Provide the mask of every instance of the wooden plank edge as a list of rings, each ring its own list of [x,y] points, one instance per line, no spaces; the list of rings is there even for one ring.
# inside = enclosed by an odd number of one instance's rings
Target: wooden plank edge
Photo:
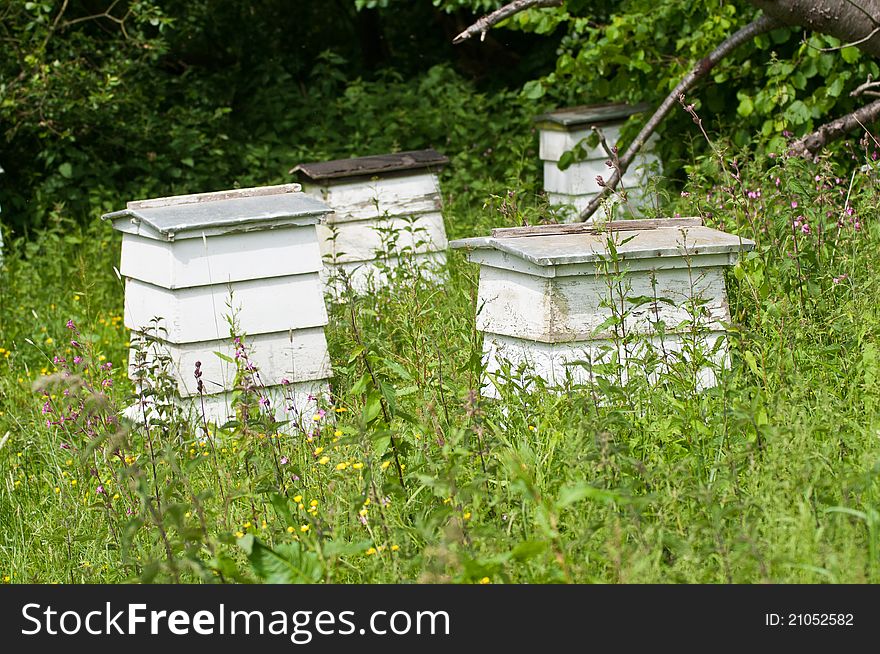
[[[625,231],[646,230],[662,228],[678,228],[703,226],[703,220],[699,217],[687,217],[683,218],[647,219],[624,220],[599,223],[556,224],[493,229],[491,235],[495,238],[512,238],[538,236],[578,234],[599,234],[610,231]]]

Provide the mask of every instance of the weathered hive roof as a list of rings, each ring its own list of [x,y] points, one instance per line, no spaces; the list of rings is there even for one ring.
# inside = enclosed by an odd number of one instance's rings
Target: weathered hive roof
[[[555,130],[567,130],[584,129],[589,126],[624,120],[637,113],[643,112],[650,108],[645,102],[633,105],[626,103],[609,103],[595,105],[586,105],[560,109],[537,116],[534,120],[539,128]]]
[[[205,235],[218,235],[227,233],[277,228],[285,226],[315,224],[326,214],[333,211],[324,204],[301,191],[297,183],[277,186],[252,188],[154,199],[127,203],[127,209],[106,214],[101,219],[112,221],[113,227],[123,232],[170,242],[176,238],[196,238]]]
[[[536,234],[510,237],[500,236],[481,237],[462,239],[450,242],[450,248],[471,250],[492,249],[519,258],[539,266],[551,266],[597,262],[609,257],[608,243],[609,233],[596,229],[585,229],[577,233],[552,233],[545,235]],[[699,225],[691,226],[674,226],[626,231],[616,240],[617,256],[622,260],[732,253],[754,249],[755,244],[752,240]]]
[[[290,174],[296,174],[304,181],[316,182],[337,181],[354,178],[379,176],[391,173],[398,173],[404,171],[426,169],[438,169],[449,162],[448,158],[433,149],[422,150],[335,160],[300,164],[289,170]]]

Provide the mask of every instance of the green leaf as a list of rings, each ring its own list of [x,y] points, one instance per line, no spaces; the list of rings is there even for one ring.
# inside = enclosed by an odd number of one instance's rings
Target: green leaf
[[[372,435],[372,444],[373,450],[376,456],[381,457],[387,450],[390,445],[391,439],[390,433],[384,431]]]
[[[852,46],[848,46],[841,50],[841,55],[845,62],[849,64],[852,64],[858,61],[861,57],[861,53],[856,47]]]
[[[72,164],[66,162],[61,164],[58,168],[60,174],[64,177],[69,179],[73,176]]]
[[[737,112],[740,116],[747,117],[751,115],[754,111],[754,106],[751,97],[744,93],[738,91],[737,96],[740,101]]]
[[[743,351],[743,357],[753,374],[760,377],[760,374],[755,356],[751,351]]]
[[[514,560],[522,562],[539,555],[546,550],[548,544],[544,541],[525,541],[520,543],[513,549],[511,553]]]
[[[251,534],[247,534],[236,541],[247,555],[253,571],[262,579],[268,583],[281,584],[314,583],[320,580],[323,575],[323,571],[320,561],[315,553],[303,549],[299,542],[281,544],[274,550],[264,545]]]
[[[596,488],[587,484],[576,484],[563,487],[560,491],[556,504],[557,508],[563,508],[584,499],[590,499],[608,503],[618,501],[624,498],[617,492]]]
[[[362,413],[362,417],[364,424],[368,424],[378,417],[382,409],[381,402],[381,398],[379,394],[374,391],[369,394],[369,395]]]
[[[215,351],[212,353],[222,360],[233,364],[236,362],[233,358],[226,355],[218,351]]]
[[[544,95],[545,91],[540,81],[536,80],[531,80],[524,85],[522,95],[526,98],[532,100],[536,100],[540,98]]]
[[[798,125],[807,122],[811,117],[810,109],[800,100],[796,100],[790,105],[786,109],[784,113],[784,117],[793,124]]]
[[[326,557],[353,556],[364,552],[371,547],[371,541],[366,540],[354,542],[332,541],[326,542],[323,546],[323,552]]]
[[[561,170],[565,170],[572,165],[575,161],[575,154],[571,151],[565,151],[561,156],[557,163],[557,167]]]

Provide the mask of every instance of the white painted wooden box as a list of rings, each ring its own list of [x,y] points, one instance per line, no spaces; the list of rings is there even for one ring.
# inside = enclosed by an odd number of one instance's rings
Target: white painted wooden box
[[[540,140],[539,155],[543,163],[544,187],[551,205],[559,208],[566,222],[572,221],[601,190],[597,176],[607,180],[614,172],[605,164],[610,158],[600,143],[590,148],[585,140],[593,135],[593,126],[602,131],[609,148],[618,143],[623,125],[629,117],[647,109],[647,105],[630,105],[623,103],[575,107],[554,111],[535,118]],[[659,159],[651,153],[657,138],[654,134],[631,165],[622,180],[622,186],[627,192],[627,206],[610,199],[617,205],[616,214],[619,218],[625,213],[640,215],[642,208],[648,206],[652,200],[646,186],[653,172],[659,172]],[[584,155],[564,170],[557,166],[565,152],[573,150],[580,145]],[[606,218],[604,210],[600,209],[594,216],[598,219]]]
[[[232,416],[231,395],[240,366],[251,364],[258,373],[257,392],[269,401],[269,408],[279,420],[309,419],[317,407],[316,398],[326,393],[331,370],[324,330],[327,320],[321,278],[322,263],[316,226],[331,209],[302,191],[298,184],[292,184],[129,202],[125,210],[104,215],[122,235],[121,272],[125,281],[124,323],[132,332],[133,343],[141,332],[155,337],[158,343],[148,351],[147,361],[169,354],[181,404],[199,414],[204,406],[208,419],[222,423]],[[233,316],[245,347],[243,351],[234,346],[229,320]],[[200,394],[195,374],[195,363],[199,361],[203,388]],[[130,377],[135,378],[135,350],[130,353]]]
[[[594,225],[561,225],[493,230],[493,236],[452,241],[450,247],[465,249],[469,260],[480,264],[477,327],[484,335],[483,351],[487,373],[482,392],[485,396],[498,397],[497,374],[524,366],[520,380],[527,388],[537,376],[555,388],[590,381],[600,375],[623,383],[635,369],[654,380],[662,373],[688,366],[674,363],[699,351],[712,365],[693,365],[698,389],[714,386],[716,370],[728,366],[725,326],[730,320],[723,271],[735,262],[741,252],[753,249],[755,242],[702,226],[700,219],[670,219],[621,221]],[[621,365],[603,366],[617,360]],[[611,256],[612,243],[618,255]]]
[[[325,266],[324,281],[329,295],[338,299],[348,287],[360,294],[388,283],[389,274],[405,265],[415,274],[435,278],[446,257],[447,240],[441,209],[438,172],[449,160],[431,149],[298,165],[290,171],[303,181],[305,192],[323,201],[335,211],[318,229]]]

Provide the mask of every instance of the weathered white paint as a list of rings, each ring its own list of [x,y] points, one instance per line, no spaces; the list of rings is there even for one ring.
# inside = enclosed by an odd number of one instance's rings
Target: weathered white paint
[[[334,264],[369,261],[381,257],[393,256],[402,252],[413,253],[434,252],[447,249],[446,233],[441,212],[437,211],[408,218],[400,217],[323,225],[317,226],[325,263]]]
[[[316,225],[331,208],[299,191],[299,185],[283,185],[131,202],[125,210],[105,215],[123,235],[121,272],[125,278],[124,325],[133,331],[147,331],[169,356],[182,406],[197,392],[194,370],[195,362],[200,361],[210,418],[219,421],[236,379],[236,366],[215,353],[235,358],[228,320],[234,316],[236,333],[245,334],[249,360],[258,370],[261,384],[280,390],[302,390],[301,404],[312,390],[325,390],[331,369],[323,327],[327,322],[321,278],[323,267]],[[137,372],[130,366],[129,374],[134,378]]]
[[[322,277],[327,291],[334,299],[343,299],[349,286],[355,294],[362,295],[387,286],[391,282],[390,271],[397,275],[405,274],[398,269],[403,266],[407,272],[435,283],[441,282],[442,269],[447,259],[445,251],[438,251],[367,261],[350,262],[326,266]]]
[[[593,273],[576,276],[546,278],[487,266],[481,268],[478,300],[477,329],[483,331],[535,341],[555,343],[607,338],[616,330],[618,334],[637,333],[650,333],[655,330],[655,323],[662,322],[668,332],[678,331],[692,321],[688,305],[694,301],[702,303],[697,318],[704,329],[722,330],[721,323],[730,320],[725,294],[722,268],[710,268],[659,270],[653,273],[627,275],[620,287],[593,264],[583,264],[593,269]],[[626,298],[640,298],[657,297],[657,301],[628,302]],[[622,321],[618,325],[601,327],[615,315]]]
[[[390,281],[385,269],[396,267],[402,260],[409,265],[425,266],[424,276],[436,280],[440,268],[445,261],[445,251],[448,245],[441,209],[441,198],[437,173],[422,169],[378,175],[371,178],[349,178],[305,184],[305,192],[325,202],[334,212],[318,230],[324,262],[325,290],[330,297],[340,299],[348,286],[359,295],[386,285]]]
[[[599,377],[626,383],[631,374],[646,375],[651,383],[655,383],[660,376],[674,370],[676,374],[692,376],[697,390],[716,386],[718,371],[731,367],[724,332],[698,332],[689,334],[666,334],[663,338],[649,336],[623,344],[608,340],[595,340],[566,343],[542,343],[489,333],[484,333],[483,354],[487,374],[483,381],[482,393],[489,397],[499,397],[499,386],[512,380],[525,389],[534,388],[536,378],[544,379],[548,386],[566,388],[572,385],[589,383]],[[712,363],[698,368],[692,364],[694,351],[698,351]],[[616,361],[621,365],[602,366]]]
[[[248,363],[254,365],[264,385],[279,385],[284,380],[310,381],[330,378],[332,373],[323,327],[321,327],[243,337],[247,359],[239,364],[244,366]],[[200,362],[205,393],[212,394],[232,387],[239,367],[234,361],[236,349],[230,337],[223,340],[178,344],[159,342],[159,354],[171,357],[172,370],[178,383],[178,392],[183,397],[199,394],[194,374],[195,363]],[[132,348],[129,358],[129,376],[133,379],[137,377],[135,368],[136,354]],[[144,366],[149,367],[156,358],[156,350],[149,348]],[[233,360],[233,363],[220,357],[218,353]]]
[[[313,419],[319,409],[328,405],[330,396],[329,384],[324,380],[289,383],[289,385],[266,387],[260,393],[269,400],[268,412],[279,422],[289,421],[280,430],[295,434],[299,432],[312,433],[318,426]],[[181,400],[181,406],[186,407],[197,419],[201,419],[204,405],[204,414],[210,422],[222,424],[235,418],[232,391],[203,397],[194,397]]]
[[[539,134],[539,158],[544,161],[559,161],[565,153],[582,144],[585,158],[600,161],[605,161],[608,157],[600,143],[591,148],[586,141],[592,134],[592,129],[575,129],[571,130],[555,129],[540,129]],[[600,127],[609,147],[617,144],[620,138],[622,123],[616,123]]]
[[[181,197],[190,199],[175,202],[173,198],[161,198],[157,206],[140,207],[151,201],[141,201],[123,210],[106,214],[101,218],[112,221],[114,228],[122,232],[165,241],[176,241],[237,233],[268,230],[281,230],[294,226],[315,225],[329,212],[327,206],[309,195],[292,191],[293,184],[276,187],[281,190],[277,194],[238,193],[227,199],[215,199],[224,193],[208,194],[207,199],[201,194]]]
[[[374,219],[386,216],[408,216],[441,210],[438,176],[429,172],[414,172],[407,174],[397,173],[391,176],[357,181],[348,181],[337,183],[328,183],[322,186],[306,184],[303,191],[330,206],[335,212],[327,217],[327,224]]]
[[[540,129],[540,157],[543,161],[544,187],[551,205],[561,208],[560,213],[565,221],[575,221],[578,213],[584,210],[601,188],[597,181],[597,175],[607,180],[614,172],[608,165],[609,157],[600,144],[591,148],[586,145],[586,141],[592,134],[592,130],[582,126],[566,129],[557,124]],[[641,216],[642,209],[656,203],[647,188],[649,179],[661,170],[660,161],[652,152],[657,142],[657,136],[653,134],[642,150],[634,159],[622,181],[622,187],[627,189],[628,199],[624,206],[617,197],[610,200],[612,205],[617,205],[616,213],[624,212]],[[618,143],[623,121],[600,125],[609,147]],[[586,150],[578,162],[572,164],[564,170],[559,170],[558,163],[565,152],[575,148],[579,146]],[[590,220],[602,220],[608,216],[603,207]]]
[[[170,242],[123,233],[120,273],[124,276],[172,290],[200,286],[317,272],[322,269],[322,259],[315,226],[309,225],[276,231],[247,232]]]
[[[172,343],[180,344],[214,340],[226,338],[230,331],[225,317],[236,313],[240,332],[251,334],[268,333],[321,326],[328,322],[319,273],[305,274],[170,290],[132,279],[126,279],[124,310],[124,325],[130,329],[140,331],[150,326],[153,318],[160,318],[159,326],[166,331],[159,336]]]
[[[608,167],[605,160],[588,160],[573,164],[564,170],[560,170],[556,161],[545,161],[543,165],[544,171],[544,190],[550,193],[573,196],[598,193],[602,189],[596,177],[600,176],[606,181],[613,173],[613,169]],[[630,200],[640,195],[650,176],[650,172],[658,165],[657,157],[642,157],[638,163],[632,166],[623,177],[622,187],[628,191]]]
[[[318,380],[263,387],[257,392],[269,400],[269,406],[260,410],[271,414],[277,421],[287,423],[279,427],[280,432],[297,435],[313,433],[324,421],[313,420],[319,410],[329,405],[330,395],[329,384],[324,380]],[[221,425],[238,418],[233,402],[233,393],[228,391],[216,394],[173,399],[174,410],[182,412],[184,418],[195,424],[199,424],[206,420],[210,423]],[[164,419],[169,407],[156,407],[154,396],[144,395],[144,404],[137,402],[124,411],[125,417],[137,423]]]
[[[638,362],[652,342],[669,362],[696,337],[695,345],[720,365],[726,365],[726,342],[718,340],[730,319],[723,272],[744,251],[755,247],[752,241],[697,225],[602,232],[598,229],[579,233],[475,238],[451,242],[452,247],[465,249],[469,259],[481,265],[477,305],[477,329],[484,333],[484,354],[490,379],[504,361],[527,365],[528,374],[542,378],[555,387],[566,379],[567,364],[586,359],[604,362],[613,350],[624,365]],[[715,384],[715,373],[709,365],[697,373],[699,388]],[[618,256],[609,257],[609,239],[613,239]],[[662,368],[643,371],[653,380]],[[494,396],[496,390],[487,384],[483,392]]]
[[[546,264],[525,260],[516,254],[483,248],[473,250],[468,253],[469,260],[480,265],[514,271],[547,278],[579,276],[595,276],[598,269],[594,266],[584,266],[582,262]],[[667,254],[657,258],[633,258],[620,265],[621,269],[631,273],[644,272],[648,274],[652,271],[671,269],[691,268],[697,270],[702,268],[733,265],[736,261],[738,254],[729,252],[716,252],[685,257]],[[602,261],[595,262],[601,265]]]

